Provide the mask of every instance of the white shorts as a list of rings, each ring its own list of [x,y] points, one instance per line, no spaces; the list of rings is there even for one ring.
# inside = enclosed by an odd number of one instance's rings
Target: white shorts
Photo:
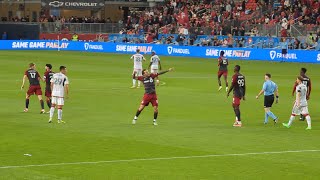
[[[293,106],[292,113],[294,115],[300,115],[300,114],[304,115],[308,115],[309,114],[308,110],[308,106],[303,106],[297,107],[296,104]]]
[[[52,104],[60,106],[60,105],[64,105],[64,98],[62,97],[52,97],[51,102]]]
[[[142,69],[134,69],[132,74],[135,74],[137,76],[142,76]]]
[[[158,73],[159,73],[159,72],[158,68],[155,68],[151,67],[151,73],[155,74]]]

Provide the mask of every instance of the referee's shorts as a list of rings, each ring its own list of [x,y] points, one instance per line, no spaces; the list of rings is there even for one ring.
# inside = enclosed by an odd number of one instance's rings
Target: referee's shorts
[[[272,107],[272,106],[274,102],[274,95],[270,95],[268,96],[264,96],[264,106],[265,108],[269,108]]]

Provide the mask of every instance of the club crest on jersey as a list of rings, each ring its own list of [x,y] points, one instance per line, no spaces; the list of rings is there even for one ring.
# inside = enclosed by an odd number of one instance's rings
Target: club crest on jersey
[[[167,48],[168,52],[168,54],[172,54],[173,48],[172,46],[168,46]]]
[[[277,53],[275,52],[277,51],[270,51],[270,57],[273,61],[275,58]]]

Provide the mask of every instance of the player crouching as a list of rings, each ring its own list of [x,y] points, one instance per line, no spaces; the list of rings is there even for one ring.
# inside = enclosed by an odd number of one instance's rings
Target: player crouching
[[[158,108],[158,101],[156,93],[155,84],[154,79],[160,75],[173,71],[173,68],[168,69],[170,70],[159,72],[161,73],[149,73],[148,70],[144,69],[142,72],[142,75],[134,78],[140,81],[144,84],[145,92],[143,99],[139,108],[137,111],[135,116],[132,122],[132,124],[136,124],[137,121],[140,114],[146,106],[148,106],[150,102],[154,108],[154,116],[153,125],[159,125],[157,124]]]

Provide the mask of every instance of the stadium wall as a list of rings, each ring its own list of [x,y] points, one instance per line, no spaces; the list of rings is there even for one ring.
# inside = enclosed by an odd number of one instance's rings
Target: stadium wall
[[[158,55],[169,56],[194,57],[205,58],[217,58],[221,50],[225,51],[225,55],[230,59],[239,60],[253,60],[276,61],[280,61],[306,63],[315,63],[320,64],[320,51],[308,50],[289,50],[288,54],[284,56],[281,53],[281,49],[262,49],[240,48],[205,47],[189,46],[172,46],[168,45],[146,44],[128,44],[116,43],[94,42],[81,42],[59,41],[21,41],[8,40],[4,41],[0,41],[0,50],[49,50],[72,51],[95,52],[126,54],[133,54],[138,47],[141,50],[142,54],[150,54],[153,50],[157,52]]]

